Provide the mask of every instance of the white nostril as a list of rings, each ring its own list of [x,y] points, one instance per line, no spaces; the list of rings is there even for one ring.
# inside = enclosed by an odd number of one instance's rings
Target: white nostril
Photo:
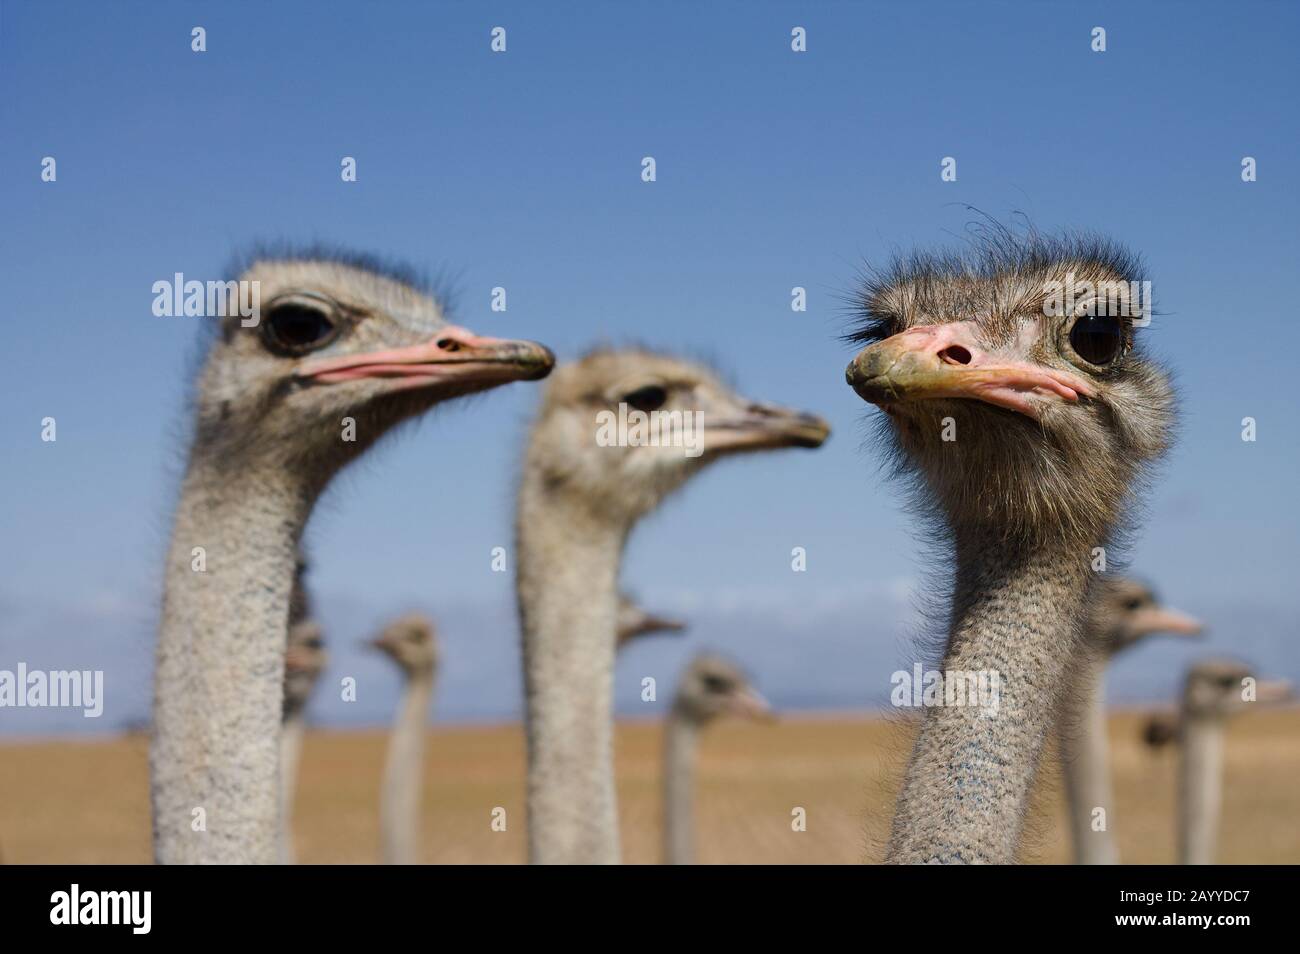
[[[945,363],[953,364],[966,365],[971,362],[972,356],[969,350],[962,346],[958,345],[951,345],[938,353],[940,357]]]

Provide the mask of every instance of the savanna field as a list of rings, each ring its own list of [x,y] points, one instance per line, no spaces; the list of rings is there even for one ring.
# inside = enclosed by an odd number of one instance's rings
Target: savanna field
[[[705,733],[700,743],[696,809],[700,863],[843,864],[881,861],[896,788],[912,740],[908,722],[847,715],[785,718],[773,724],[722,722]],[[130,735],[104,741],[7,743],[0,747],[0,846],[5,863],[150,863],[147,737]],[[525,860],[524,739],[520,725],[431,728],[425,770],[420,861],[427,863],[521,863]],[[1229,722],[1225,750],[1225,783],[1218,863],[1300,864],[1300,707],[1245,714]],[[387,732],[315,730],[305,737],[294,828],[300,862],[321,864],[373,863],[379,861],[377,805]],[[1117,800],[1113,822],[1125,863],[1174,863],[1176,748],[1149,750],[1139,738],[1148,713],[1120,710],[1108,720]],[[620,723],[616,736],[618,789],[625,860],[631,863],[657,863],[660,858],[660,727],[656,723]],[[1069,849],[1056,762],[1040,777],[1021,860],[1031,863],[1068,863]],[[791,811],[806,809],[807,831],[791,831]],[[505,808],[506,832],[492,831],[492,811]]]

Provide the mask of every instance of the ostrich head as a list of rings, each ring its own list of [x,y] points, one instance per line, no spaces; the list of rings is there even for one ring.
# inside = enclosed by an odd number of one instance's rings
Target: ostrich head
[[[1201,632],[1202,627],[1199,621],[1176,610],[1161,605],[1151,588],[1136,580],[1111,576],[1093,590],[1093,631],[1099,635],[1106,653],[1113,653],[1129,647],[1145,637],[1157,633],[1170,633],[1183,636],[1194,636]]]
[[[211,345],[197,391],[197,446],[209,450],[215,459],[247,464],[250,457],[325,479],[395,425],[441,401],[516,380],[545,377],[554,361],[548,349],[534,343],[481,337],[446,320],[441,304],[403,277],[367,260],[310,256],[257,258],[241,272],[239,280],[260,283],[260,314],[255,326],[245,327],[238,313],[225,317]],[[345,437],[346,417],[356,424]]]
[[[409,675],[425,673],[432,674],[439,662],[439,658],[434,625],[430,619],[422,614],[412,613],[399,618],[386,626],[378,637],[369,644],[386,653]]]
[[[298,621],[289,626],[285,663],[284,690],[284,710],[286,714],[299,711],[306,705],[315,684],[328,661],[328,655],[325,650],[320,626],[313,621]]]
[[[526,468],[540,475],[548,487],[572,495],[592,512],[629,524],[645,514],[706,464],[727,455],[786,447],[817,447],[828,437],[830,427],[819,417],[768,404],[758,403],[733,392],[712,370],[693,362],[637,349],[616,351],[600,350],[557,369],[548,384],[529,448]],[[630,428],[623,444],[602,437],[616,438],[620,415],[631,423],[638,412],[658,430],[657,446],[635,438]]]
[[[1178,739],[1179,729],[1177,716],[1166,713],[1152,715],[1143,725],[1141,731],[1141,738],[1144,744],[1149,750],[1157,751],[1174,742]]]
[[[1163,372],[1139,349],[1132,316],[1113,313],[1139,311],[1128,285],[1143,278],[1137,259],[1107,240],[1085,237],[1019,237],[1002,231],[957,254],[914,254],[868,280],[858,302],[863,321],[854,339],[866,344],[847,368],[848,382],[863,399],[882,407],[902,471],[914,473],[939,502],[949,525],[1019,541],[1045,538],[1090,544],[1106,537],[1122,512],[1131,486],[1145,464],[1160,456],[1169,441],[1175,398]],[[1072,298],[1076,303],[1068,313],[1057,314]]]
[[[1182,705],[1185,717],[1223,718],[1245,710],[1253,704],[1276,704],[1291,698],[1291,688],[1288,682],[1280,680],[1260,680],[1255,683],[1253,701],[1247,698],[1245,681],[1253,676],[1252,669],[1234,660],[1211,659],[1198,662],[1188,672],[1185,684]]]
[[[703,724],[727,714],[748,718],[768,718],[771,714],[770,705],[751,685],[744,673],[736,666],[727,660],[714,655],[700,655],[693,660],[681,679],[673,705],[678,714],[697,724]]]

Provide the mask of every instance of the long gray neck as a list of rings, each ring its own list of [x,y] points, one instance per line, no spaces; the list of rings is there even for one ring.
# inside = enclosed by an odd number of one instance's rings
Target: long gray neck
[[[1204,865],[1214,863],[1222,796],[1224,721],[1214,715],[1184,715],[1182,730],[1182,748],[1179,781],[1179,864]]]
[[[664,857],[666,865],[694,865],[693,791],[695,756],[698,729],[695,722],[682,714],[674,707],[668,719],[665,730],[663,776],[664,780]]]
[[[419,844],[419,806],[423,772],[426,719],[434,683],[434,672],[427,670],[412,673],[408,676],[389,742],[383,776],[380,813],[382,858],[385,864],[414,864],[418,862]]]
[[[959,673],[978,675],[999,686],[996,706],[946,705],[927,708],[897,805],[886,861],[895,863],[1014,863],[1030,788],[1046,734],[1055,719],[1071,658],[1078,644],[1078,622],[1089,583],[1088,551],[1049,545],[1025,548],[959,541],[953,608],[944,665],[945,683]]]
[[[237,471],[224,462],[200,456],[192,460],[182,488],[168,560],[155,674],[154,731],[151,759],[154,846],[159,863],[274,863],[277,856],[277,825],[280,812],[278,768],[287,618],[298,540],[316,494],[284,471]],[[194,549],[202,547],[206,568],[196,571]]]
[[[292,826],[293,805],[296,791],[296,784],[305,724],[305,713],[300,709],[286,717],[281,726],[280,749],[280,809],[278,862],[283,865],[296,864],[296,854],[294,850]]]
[[[1058,737],[1067,801],[1068,819],[1076,864],[1089,865],[1119,864],[1117,841],[1112,832],[1114,803],[1106,725],[1104,676],[1109,657],[1098,648],[1079,653],[1074,670],[1077,681],[1067,695],[1058,724]],[[1094,819],[1094,812],[1102,810],[1100,817]]]
[[[576,502],[545,491],[539,479],[522,487],[518,520],[518,598],[521,617],[527,707],[529,850],[532,863],[619,863],[619,836],[613,765],[612,703],[619,564],[627,528],[596,517]]]

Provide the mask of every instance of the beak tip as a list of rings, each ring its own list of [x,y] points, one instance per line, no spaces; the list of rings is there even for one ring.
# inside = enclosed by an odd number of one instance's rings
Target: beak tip
[[[804,423],[804,433],[801,440],[797,441],[798,446],[814,449],[823,445],[828,439],[831,433],[831,428],[828,422],[818,416],[808,415]]]
[[[862,401],[880,406],[884,401],[885,394],[878,371],[869,368],[864,368],[863,362],[864,354],[868,360],[868,364],[873,364],[872,355],[868,355],[864,352],[856,357],[849,364],[846,369],[845,376],[846,382]]]
[[[539,343],[529,342],[524,359],[521,363],[527,370],[524,380],[538,380],[546,378],[554,368],[556,361],[554,353],[547,347]]]

